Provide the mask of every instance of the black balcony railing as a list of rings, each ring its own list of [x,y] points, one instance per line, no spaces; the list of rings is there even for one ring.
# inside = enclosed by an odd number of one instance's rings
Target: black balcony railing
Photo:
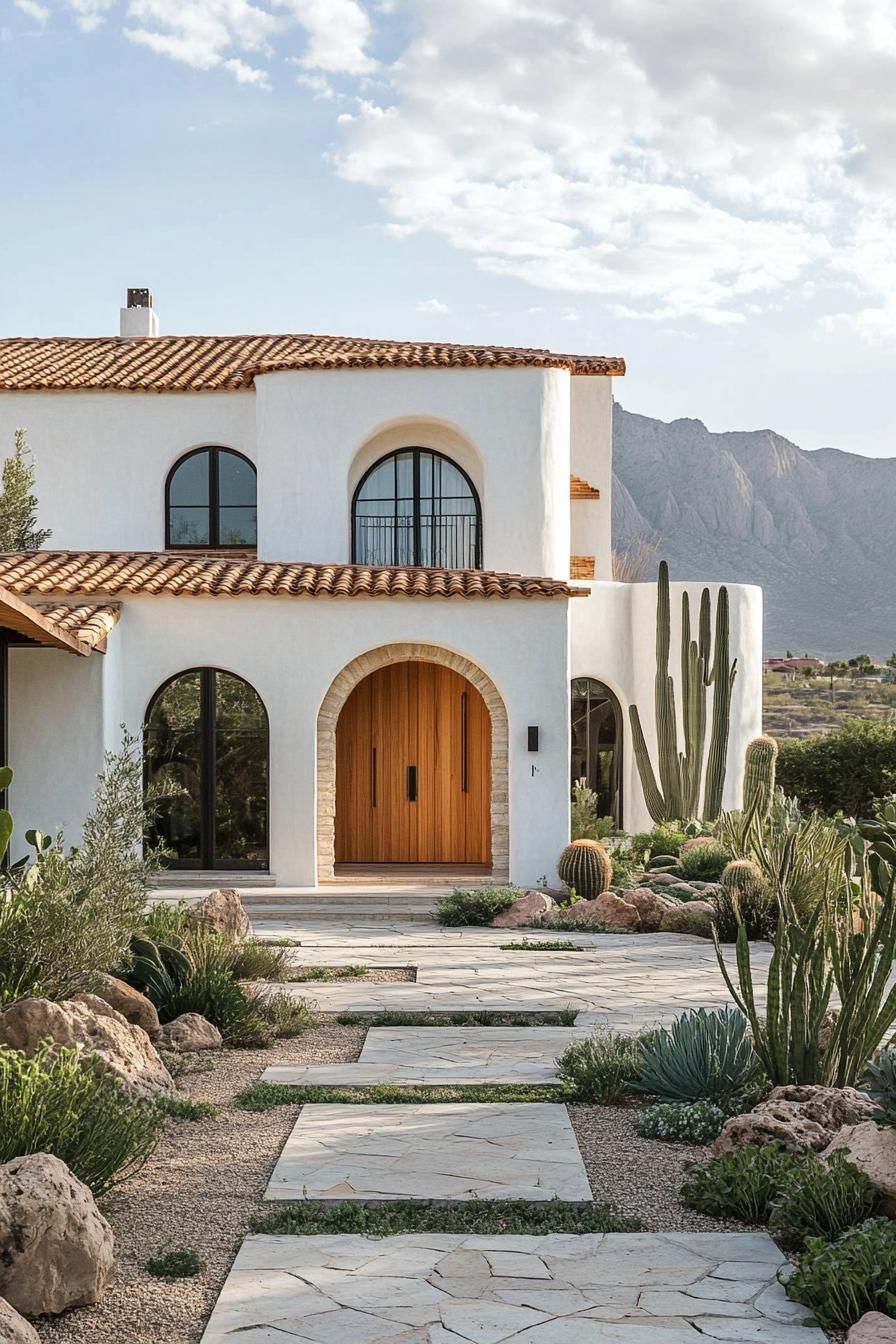
[[[375,516],[355,515],[354,555],[357,563],[374,566],[417,566],[452,569],[481,567],[481,531],[478,515],[471,513],[443,513],[436,516],[422,514],[416,518],[409,515]]]

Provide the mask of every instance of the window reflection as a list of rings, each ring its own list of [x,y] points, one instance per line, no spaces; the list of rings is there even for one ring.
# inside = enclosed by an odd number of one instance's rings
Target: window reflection
[[[619,703],[611,691],[600,681],[589,678],[578,678],[571,683],[571,789],[583,777],[598,796],[598,816],[612,816],[617,826],[622,824],[621,801],[622,726]]]

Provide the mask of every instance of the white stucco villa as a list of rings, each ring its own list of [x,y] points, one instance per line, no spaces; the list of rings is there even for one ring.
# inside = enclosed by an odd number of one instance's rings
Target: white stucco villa
[[[116,338],[0,339],[0,457],[9,455],[16,427],[26,428],[37,466],[41,527],[52,529],[51,549],[0,555],[0,618],[6,650],[7,758],[16,771],[11,806],[18,823],[77,837],[105,751],[119,747],[122,724],[145,735],[147,777],[177,783],[159,822],[179,869],[200,873],[261,873],[269,884],[307,886],[375,866],[451,865],[528,884],[550,875],[568,837],[570,780],[585,774],[628,830],[650,825],[629,741],[628,706],[637,702],[652,746],[656,586],[611,581],[612,378],[624,374],[622,359],[527,350],[308,336],[163,336],[146,290],[132,290]],[[725,805],[737,803],[745,742],[761,731],[761,593],[731,586],[731,653],[736,660]]]

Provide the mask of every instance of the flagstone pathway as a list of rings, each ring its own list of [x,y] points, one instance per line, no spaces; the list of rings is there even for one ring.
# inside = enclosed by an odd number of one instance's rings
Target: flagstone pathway
[[[377,1239],[360,1236],[254,1236],[246,1238],[203,1337],[203,1344],[596,1344],[692,1344],[697,1337],[734,1344],[821,1344],[825,1335],[802,1324],[806,1312],[788,1300],[777,1275],[787,1267],[780,1251],[765,1233],[669,1233],[523,1236],[398,1235]],[[329,1085],[555,1082],[557,1054],[600,1022],[629,1033],[676,1016],[687,1007],[722,1005],[730,1000],[709,943],[673,935],[570,934],[582,952],[504,951],[499,944],[523,936],[505,931],[441,929],[421,926],[313,924],[257,926],[256,932],[302,938],[291,959],[302,965],[415,965],[417,982],[278,985],[330,1012],[431,1012],[580,1010],[574,1027],[370,1029],[356,1064],[268,1068],[265,1081]],[[272,1175],[265,1199],[343,1202],[523,1200],[590,1203],[592,1194],[565,1104],[304,1105]],[[770,949],[756,948],[754,963],[763,967]]]

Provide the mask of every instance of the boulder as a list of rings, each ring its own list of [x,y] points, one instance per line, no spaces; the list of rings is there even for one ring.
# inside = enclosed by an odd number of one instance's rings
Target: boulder
[[[778,1143],[787,1152],[798,1156],[811,1150],[821,1152],[841,1129],[867,1118],[874,1109],[873,1104],[866,1095],[852,1088],[839,1089],[807,1084],[778,1087],[773,1089],[768,1099],[749,1112],[735,1117],[726,1122],[713,1147],[716,1154],[735,1148]]]
[[[889,1127],[879,1127],[873,1120],[865,1121],[839,1129],[821,1155],[825,1159],[838,1149],[847,1149],[849,1161],[864,1172],[882,1194],[882,1211],[891,1217],[896,1216],[896,1129]]]
[[[170,1050],[185,1053],[220,1049],[223,1044],[223,1038],[219,1030],[209,1021],[197,1013],[186,1013],[161,1027],[159,1045]]]
[[[51,1154],[39,1153],[20,1157],[0,1167],[0,1293],[15,1310],[26,1315],[57,1314],[69,1308],[93,1304],[100,1298],[114,1262],[112,1229],[100,1213],[89,1189],[75,1178],[63,1162]]]
[[[251,922],[235,889],[220,889],[211,892],[189,910],[189,920],[203,924],[236,941],[246,941],[251,935]]]
[[[709,939],[712,934],[712,924],[713,908],[709,902],[698,900],[692,900],[675,905],[664,914],[659,931],[686,934]]]
[[[2,1298],[0,1298],[0,1344],[40,1344],[39,1336],[32,1326]]]
[[[75,999],[57,1003],[41,998],[23,999],[0,1012],[0,1044],[33,1055],[43,1041],[52,1046],[77,1049],[95,1057],[95,1067],[120,1079],[131,1096],[142,1098],[175,1091],[175,1084],[145,1031],[129,1022],[105,1001],[93,995],[81,994]]]
[[[641,931],[646,932],[654,932],[659,930],[664,916],[667,911],[675,907],[675,902],[667,899],[658,893],[643,887],[625,892],[624,900],[638,911],[641,922]]]
[[[864,1314],[858,1322],[851,1327],[847,1335],[846,1344],[896,1344],[896,1319],[878,1312],[869,1312]]]
[[[128,1022],[143,1029],[152,1041],[158,1037],[160,1028],[158,1013],[153,1003],[144,995],[125,982],[111,975],[103,975],[101,984],[95,991],[95,996],[103,1000],[123,1016]],[[87,996],[76,994],[73,999],[80,1001]]]
[[[514,929],[528,926],[540,922],[544,915],[556,908],[554,901],[542,891],[530,890],[515,901],[510,907],[496,915],[491,922],[493,927]]]
[[[612,930],[641,930],[641,917],[636,908],[625,900],[611,892],[605,892],[590,900],[581,900],[569,907],[552,911],[543,919],[545,924],[563,923],[565,919],[572,919],[578,922],[592,924],[600,928]]]
[[[643,881],[651,886],[668,886],[680,884],[681,879],[678,875],[660,872],[649,872],[644,875]]]
[[[681,901],[689,902],[693,900],[697,894],[697,890],[692,884],[685,882],[679,880],[668,888],[669,894]]]

